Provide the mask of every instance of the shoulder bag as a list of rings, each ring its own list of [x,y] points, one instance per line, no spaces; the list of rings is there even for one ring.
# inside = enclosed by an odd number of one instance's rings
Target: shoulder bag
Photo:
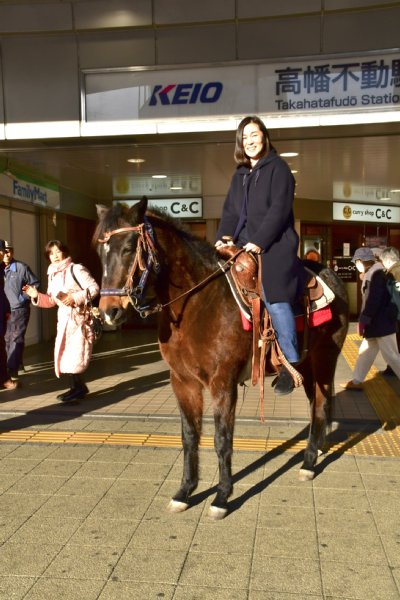
[[[95,343],[101,338],[103,330],[103,319],[100,311],[97,307],[93,306],[90,293],[88,288],[86,288],[86,297],[82,312],[84,316],[85,326],[90,328],[93,339],[93,343]],[[84,290],[74,273],[72,264],[71,269],[71,274],[73,278],[79,287]]]

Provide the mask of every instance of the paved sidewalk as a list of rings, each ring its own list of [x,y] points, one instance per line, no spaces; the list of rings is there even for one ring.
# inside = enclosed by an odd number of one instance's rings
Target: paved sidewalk
[[[303,452],[291,452],[297,428],[268,427],[268,435],[282,443],[269,452],[234,452],[235,489],[228,516],[223,522],[210,522],[206,511],[215,492],[217,461],[213,450],[201,450],[201,481],[188,512],[173,516],[165,510],[169,500],[178,487],[182,469],[182,451],[176,448],[41,443],[31,444],[1,442],[0,447],[0,598],[35,600],[146,600],[150,599],[275,600],[310,600],[329,599],[392,600],[400,598],[400,518],[399,514],[400,482],[398,459],[355,456],[334,452],[321,459],[314,482],[300,483],[296,477]],[[152,419],[123,421],[116,419],[102,421],[79,418],[63,424],[70,428],[98,431],[106,427],[110,430],[164,435],[179,434],[179,423],[175,420]],[[59,423],[49,427],[55,433]]]
[[[55,379],[53,367],[53,344],[43,344],[27,349],[25,359],[27,372],[21,376],[22,388],[12,392],[0,392],[0,413],[5,411],[18,414],[29,412],[31,417],[42,413],[77,416],[82,414],[118,416],[179,416],[179,411],[169,380],[168,366],[161,358],[158,347],[156,330],[150,329],[128,330],[105,334],[95,349],[90,366],[85,376],[91,393],[82,403],[65,406],[55,399],[59,391],[67,387],[67,382]],[[352,370],[342,355],[339,360],[335,379],[336,395],[333,414],[335,420],[352,423],[357,427],[360,423],[379,422],[377,415],[364,393],[359,394],[346,392],[340,388],[340,382],[349,380]],[[288,396],[278,398],[272,391],[270,384],[273,378],[269,377],[265,383],[265,416],[267,421],[309,422],[309,403],[301,386]],[[259,419],[259,387],[240,388],[236,413],[237,421]],[[212,417],[211,398],[206,392],[204,416]]]
[[[87,374],[91,395],[78,405],[64,406],[54,400],[61,383],[54,380],[50,345],[28,349],[21,390],[0,393],[0,586],[0,600],[170,600],[400,600],[400,475],[397,448],[397,427],[385,432],[366,392],[357,394],[340,391],[339,382],[348,380],[352,372],[346,357],[341,357],[336,378],[337,394],[330,451],[320,459],[313,482],[300,483],[297,477],[307,436],[308,404],[301,390],[275,403],[266,384],[266,424],[258,420],[258,390],[248,390],[246,398],[239,403],[234,458],[235,488],[226,520],[212,523],[206,514],[217,483],[217,461],[212,446],[213,426],[208,399],[204,425],[204,447],[200,452],[201,480],[189,510],[177,516],[166,512],[167,503],[179,486],[182,470],[182,452],[179,446],[180,424],[165,365],[160,359],[153,330],[104,335]],[[378,380],[382,388],[396,391],[398,382]]]

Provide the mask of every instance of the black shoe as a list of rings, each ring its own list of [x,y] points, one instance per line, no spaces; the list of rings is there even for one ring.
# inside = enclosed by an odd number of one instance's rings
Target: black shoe
[[[70,389],[66,391],[61,393],[56,396],[56,399],[62,401],[64,397],[68,395],[72,390],[73,389]]]
[[[380,371],[380,374],[386,376],[395,376],[395,374],[392,368],[388,365],[387,365],[386,369],[382,371]]]
[[[290,394],[293,390],[295,386],[294,387],[294,382],[292,377],[288,370],[283,366],[282,366],[281,370],[278,376],[273,384],[274,386],[274,390],[275,394],[281,396]]]
[[[89,391],[86,385],[84,383],[82,386],[70,390],[59,398],[62,402],[69,402],[71,401],[83,399]]]

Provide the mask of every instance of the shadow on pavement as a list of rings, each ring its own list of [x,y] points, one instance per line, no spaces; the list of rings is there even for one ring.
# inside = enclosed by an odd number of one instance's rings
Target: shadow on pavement
[[[326,450],[340,443],[340,449],[328,455],[321,455],[320,461],[315,468],[315,478],[319,475],[332,463],[337,460],[348,450],[380,428],[379,423],[371,423],[362,431],[350,433],[346,423],[344,428],[339,427],[327,437]],[[242,494],[228,503],[228,516],[238,510],[249,500],[262,492],[271,484],[293,468],[303,462],[304,449],[289,457],[285,464],[280,466],[271,474],[248,489]],[[242,469],[233,476],[233,482],[237,483],[267,464],[269,461],[281,456],[288,451],[300,441],[308,438],[309,427],[306,426],[289,440],[285,440],[276,448],[268,452]],[[217,484],[205,490],[190,497],[190,506],[196,506],[211,496],[217,493]]]

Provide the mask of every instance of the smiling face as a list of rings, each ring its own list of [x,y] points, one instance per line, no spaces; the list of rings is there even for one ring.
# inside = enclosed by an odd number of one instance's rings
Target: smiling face
[[[265,143],[264,136],[257,123],[250,122],[244,127],[243,132],[243,146],[245,153],[250,160],[253,166],[258,160],[265,152]]]

